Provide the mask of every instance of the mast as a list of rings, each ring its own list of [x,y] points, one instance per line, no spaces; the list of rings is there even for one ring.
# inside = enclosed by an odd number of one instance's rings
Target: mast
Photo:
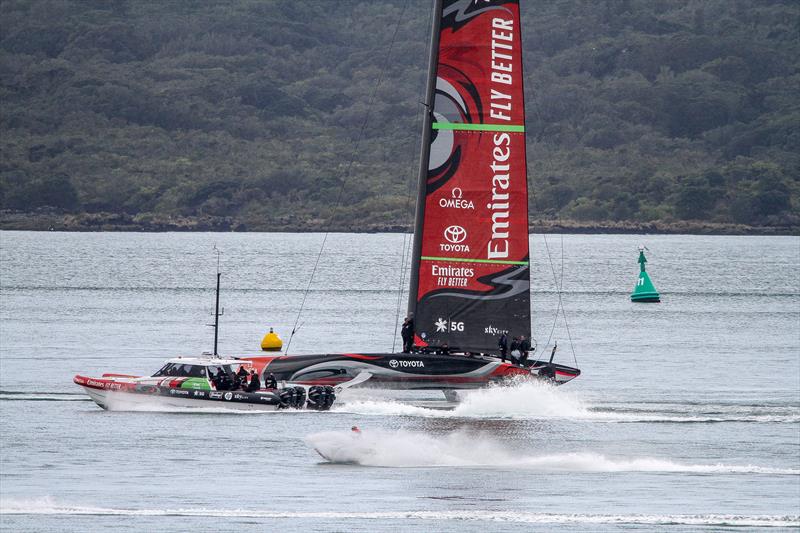
[[[422,228],[423,224],[427,191],[427,181],[432,129],[432,117],[436,83],[439,44],[440,22],[443,0],[434,0],[433,7],[429,56],[429,64],[426,93],[424,104],[425,108],[420,154],[420,164],[418,176],[418,192],[415,215],[414,236],[412,251],[411,271],[409,288],[408,315],[413,314],[416,309],[418,290],[421,251],[422,247]]]
[[[213,355],[218,357],[218,342],[219,320],[220,313],[219,312],[219,304],[220,282],[221,274],[218,270],[217,274],[216,289],[215,323],[214,324],[214,346]]]
[[[221,251],[214,244],[214,251],[217,255],[217,266],[216,273],[217,277],[216,284],[216,300],[214,317],[215,319],[214,324],[209,325],[214,328],[214,343],[213,356],[218,357],[218,341],[219,321],[219,317],[224,314],[224,309],[220,312],[219,302],[220,294],[220,280],[221,276],[220,265],[220,261]]]

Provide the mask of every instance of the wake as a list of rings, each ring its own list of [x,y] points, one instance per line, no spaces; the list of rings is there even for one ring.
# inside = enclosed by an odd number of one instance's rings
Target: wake
[[[435,437],[422,433],[402,430],[398,431],[366,430],[359,434],[351,432],[321,432],[307,436],[304,441],[330,463],[382,467],[406,468],[411,467],[486,467],[524,469],[545,472],[667,472],[705,474],[751,474],[800,475],[800,469],[787,469],[750,465],[706,464],[685,464],[668,459],[645,457],[611,457],[593,452],[577,452],[535,455],[520,455],[518,450],[512,450],[501,442],[467,432],[455,432],[443,437]]]
[[[397,416],[439,418],[469,418],[525,420],[558,419],[620,423],[711,423],[734,422],[773,423],[800,423],[800,411],[794,406],[705,405],[691,404],[637,404],[591,405],[572,391],[535,381],[521,381],[508,386],[497,386],[471,391],[460,392],[461,400],[458,404],[444,404],[438,408],[390,399],[360,399],[366,391],[349,391],[333,406],[333,412],[378,416]]]
[[[230,518],[285,519],[295,521],[301,519],[334,520],[406,520],[504,523],[530,524],[627,525],[679,525],[725,527],[749,527],[754,528],[777,527],[783,528],[800,526],[800,515],[751,515],[705,514],[684,515],[676,514],[584,514],[541,513],[515,510],[444,510],[440,511],[422,510],[392,511],[283,511],[279,510],[207,507],[181,508],[116,508],[60,504],[48,497],[31,499],[0,499],[0,515],[19,515],[145,517]]]

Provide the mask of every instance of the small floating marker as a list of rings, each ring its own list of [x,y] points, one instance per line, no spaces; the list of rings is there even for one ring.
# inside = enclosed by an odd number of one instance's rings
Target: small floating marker
[[[640,265],[640,273],[635,287],[630,297],[632,302],[660,302],[660,297],[648,275],[645,268],[646,259],[644,253],[645,248],[641,245],[639,249],[640,252],[638,261]]]
[[[270,328],[269,332],[264,336],[261,342],[261,349],[264,351],[281,351],[283,343],[279,336],[273,331],[273,328]]]

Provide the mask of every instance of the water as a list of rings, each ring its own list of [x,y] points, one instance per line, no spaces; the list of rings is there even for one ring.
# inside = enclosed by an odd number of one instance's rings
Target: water
[[[583,376],[558,389],[532,384],[474,392],[452,406],[438,392],[347,391],[330,413],[103,412],[70,381],[75,373],[151,373],[166,358],[211,349],[215,243],[223,252],[221,352],[228,354],[253,353],[270,325],[286,338],[294,323],[323,236],[314,234],[90,234],[4,232],[0,234],[0,526],[10,530],[62,531],[175,529],[209,531],[242,528],[343,531],[457,531],[466,530],[549,531],[792,529],[800,528],[800,239],[795,237],[563,236],[533,236],[534,326],[541,354],[557,338],[560,362],[581,367]],[[292,353],[392,349],[400,283],[399,264],[404,235],[331,235],[292,343]],[[631,304],[627,296],[636,281],[638,244],[649,246],[649,271],[662,296],[662,304]],[[562,284],[567,321],[559,314],[557,284]],[[353,424],[364,429],[360,437],[348,431]]]

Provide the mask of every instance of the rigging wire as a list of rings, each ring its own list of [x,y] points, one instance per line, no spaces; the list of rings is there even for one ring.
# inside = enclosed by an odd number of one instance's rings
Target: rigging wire
[[[406,267],[409,262],[408,253],[410,250],[410,241],[408,233],[404,232],[403,239],[402,255],[400,271],[400,278],[398,288],[398,292],[395,319],[395,325],[392,344],[392,353],[394,353],[396,346],[397,332],[399,321],[405,275]],[[410,203],[410,198],[412,193],[412,189],[410,186],[409,189],[405,209],[407,213]]]
[[[553,323],[548,340],[542,348],[540,353],[536,357],[536,361],[540,360],[552,338],[558,321],[559,313],[563,316],[570,347],[576,367],[578,366],[577,359],[564,305],[563,300],[564,255],[564,251],[563,232],[561,235],[561,273],[560,280],[558,280],[555,269],[546,234],[542,233],[543,238],[557,293],[558,301]],[[537,213],[540,212],[535,188],[531,188],[533,202]],[[540,102],[536,102],[534,109],[540,123],[544,123],[540,111]],[[534,91],[532,100],[536,101],[538,92]],[[549,155],[544,156],[549,160]]]
[[[409,254],[411,250],[411,244],[413,241],[413,228],[411,235],[404,231],[404,233],[399,284],[396,308],[394,333],[392,339],[392,353],[395,352],[402,300],[403,288],[405,280],[406,269],[410,262]],[[413,216],[409,209],[414,189],[415,180],[413,172],[411,179],[409,179],[408,184],[405,208],[406,215],[413,221]],[[423,125],[425,113],[429,111],[423,102],[419,115],[418,123]],[[421,75],[421,80],[422,92],[424,93],[427,89],[424,82],[427,74],[423,68]],[[421,144],[417,142],[414,154],[416,159],[420,158]],[[425,27],[430,27],[433,13],[430,9],[427,23]]]
[[[357,136],[349,162],[343,174],[342,181],[326,227],[330,227],[335,218],[341,203],[344,191],[352,168],[367,126],[378,90],[381,86],[403,17],[409,1],[405,0],[393,32],[383,64],[367,104],[367,110]],[[309,293],[330,233],[329,229],[325,234],[314,264],[310,278],[303,295],[299,309],[284,353],[288,355],[290,345],[293,338],[298,329],[298,324]]]
[[[563,234],[560,235],[561,243],[561,266],[560,279],[557,278],[549,246],[547,242],[546,235],[543,234],[545,245],[553,276],[554,284],[557,290],[558,302],[554,320],[548,340],[543,349],[543,354],[551,340],[557,323],[559,312],[561,313],[564,319],[565,328],[570,345],[571,350],[576,366],[578,365],[567,317],[563,301],[564,258],[564,247]],[[537,356],[537,361],[541,357]]]
[[[399,322],[400,313],[405,275],[406,265],[407,263],[408,235],[404,232],[402,252],[402,257],[400,271],[400,281],[399,281],[396,311],[395,318],[395,324],[392,345],[392,353],[394,353],[396,348],[397,333]]]

